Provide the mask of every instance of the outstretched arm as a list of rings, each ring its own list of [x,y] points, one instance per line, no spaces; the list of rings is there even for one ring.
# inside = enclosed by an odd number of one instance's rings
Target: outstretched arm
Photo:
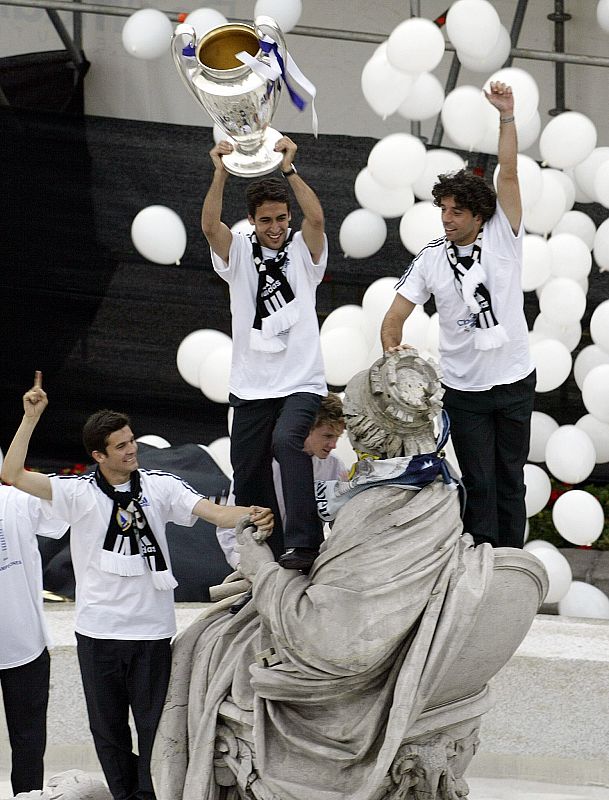
[[[521,224],[522,212],[521,200],[517,169],[517,133],[514,118],[514,100],[511,87],[499,82],[491,82],[490,87],[490,92],[485,92],[486,99],[499,111],[499,129],[498,156],[499,170],[497,180],[497,198],[511,225],[513,232],[517,234]]]
[[[213,524],[217,527],[234,528],[243,517],[248,517],[249,521],[265,533],[270,534],[273,528],[273,515],[270,509],[252,505],[251,507],[218,505],[203,497],[194,507],[192,513],[197,516]]]
[[[48,403],[47,396],[42,387],[42,373],[36,370],[34,385],[23,397],[24,417],[5,456],[1,474],[2,480],[30,494],[42,499],[51,500],[52,496],[51,482],[47,475],[40,473],[30,472],[25,469],[25,461],[31,436],[38,422]]]
[[[232,240],[232,234],[229,228],[221,221],[224,189],[229,174],[224,168],[221,156],[232,152],[233,146],[227,141],[220,141],[210,152],[210,156],[215,169],[213,177],[202,207],[201,224],[203,232],[212,250],[227,263]]]
[[[317,264],[322,254],[325,246],[324,229],[324,215],[319,199],[315,193],[298,174],[294,173],[287,178],[303,215],[302,232],[304,240],[311,254],[313,261]],[[284,172],[288,172],[292,167],[297,148],[296,144],[287,136],[283,136],[276,142],[274,150],[284,153],[280,168]]]
[[[397,292],[395,297],[383,320],[381,327],[381,341],[384,352],[392,352],[399,349],[409,348],[411,346],[401,344],[403,326],[406,320],[415,308],[415,304],[408,300]]]

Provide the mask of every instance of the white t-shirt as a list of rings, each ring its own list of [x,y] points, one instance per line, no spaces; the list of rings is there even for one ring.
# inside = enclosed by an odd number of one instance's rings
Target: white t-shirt
[[[59,539],[67,530],[67,523],[53,519],[47,519],[42,512],[41,501],[11,487],[0,485],[0,669],[14,668],[30,662],[37,658],[51,642],[43,611],[43,589],[41,559],[36,538],[37,534]]]
[[[490,389],[493,385],[513,383],[527,376],[534,368],[529,351],[528,330],[523,308],[523,296],[521,282],[523,226],[515,236],[509,222],[498,203],[496,212],[484,225],[482,242],[481,265],[486,275],[485,284],[490,293],[493,310],[498,321],[506,331],[509,341],[497,348],[484,351],[475,349],[473,317],[460,292],[447,256],[444,237],[432,241],[415,257],[396,286],[397,292],[415,304],[424,304],[433,293],[439,317],[440,331],[439,349],[442,380],[448,387],[468,391],[480,391]]]
[[[43,501],[44,512],[67,520],[71,526],[70,548],[76,581],[76,617],[75,628],[78,633],[97,639],[152,640],[172,637],[176,631],[173,591],[155,590],[148,567],[142,575],[126,577],[100,570],[100,557],[113,505],[111,500],[97,487],[93,474],[81,476],[55,476],[51,478],[52,490],[52,501]],[[191,511],[202,496],[177,476],[166,472],[140,469],[142,492],[142,508],[170,569],[170,557],[165,529],[167,521],[188,527],[197,522]]]
[[[345,480],[348,471],[341,459],[331,452],[325,460],[312,455],[313,475],[314,480]],[[218,541],[225,555],[227,561],[233,569],[237,569],[239,562],[239,555],[236,549],[237,543],[234,528],[228,528],[216,527],[216,533]],[[274,458],[272,464],[274,484],[280,515],[285,528],[285,508],[279,463]],[[234,487],[232,482],[226,505],[235,505]]]
[[[250,348],[250,332],[255,318],[258,274],[254,266],[251,241],[242,233],[233,233],[228,263],[224,262],[212,249],[211,256],[214,269],[229,285],[232,322],[233,354],[229,390],[238,397],[245,400],[284,397],[297,392],[306,392],[326,396],[327,388],[319,338],[319,325],[315,308],[317,287],[324,275],[328,253],[326,239],[323,253],[315,265],[301,232],[297,232],[287,248],[288,257],[286,275],[300,308],[300,317],[286,335],[287,347],[279,352],[261,352]],[[264,259],[276,256],[276,251],[262,247]]]

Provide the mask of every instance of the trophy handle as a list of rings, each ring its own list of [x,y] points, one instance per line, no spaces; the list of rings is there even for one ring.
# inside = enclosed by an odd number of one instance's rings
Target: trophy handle
[[[198,100],[198,96],[192,82],[192,71],[198,67],[198,63],[195,55],[196,49],[196,32],[194,27],[188,24],[180,23],[176,28],[172,37],[171,46],[173,60],[179,74],[184,84],[194,97]],[[192,50],[192,55],[185,55],[183,51],[186,49]]]
[[[254,23],[255,33],[261,40],[267,31],[263,29],[268,29],[271,33],[273,38],[278,45],[282,59],[287,69],[287,46],[283,32],[275,20],[271,17],[264,15],[255,17]]]

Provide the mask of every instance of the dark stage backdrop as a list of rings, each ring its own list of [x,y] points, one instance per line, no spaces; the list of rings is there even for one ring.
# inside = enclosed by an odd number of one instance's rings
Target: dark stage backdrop
[[[64,114],[0,109],[2,193],[0,203],[0,287],[2,299],[2,390],[0,394],[0,446],[5,450],[21,417],[21,394],[31,385],[34,369],[41,369],[51,402],[32,444],[33,463],[52,464],[83,460],[79,429],[88,414],[104,405],[129,412],[137,435],[154,432],[174,444],[207,443],[226,433],[226,405],[213,403],[180,378],[174,357],[182,338],[197,328],[215,328],[230,334],[228,292],[224,283],[214,275],[199,225],[200,206],[212,173],[208,152],[213,144],[210,129]],[[344,215],[358,207],[352,186],[375,141],[369,137],[296,135],[300,173],[318,192],[325,211],[331,251],[327,277],[317,293],[320,321],[337,305],[360,302],[367,286],[379,277],[401,274],[410,257],[399,240],[398,220],[388,220],[388,239],[380,252],[367,260],[344,259],[337,238]],[[139,210],[154,203],[168,206],[178,213],[186,226],[189,242],[180,266],[161,266],[143,260],[129,238],[131,222]],[[585,412],[578,389],[572,380],[555,392],[537,396],[537,408],[555,417],[560,424],[573,423]],[[581,348],[590,343],[587,327],[592,309],[609,295],[609,275],[593,267]],[[231,224],[244,217],[244,180],[231,178],[227,186],[224,219]],[[539,311],[534,293],[528,293],[525,305],[530,324]],[[605,209],[590,205],[580,206],[599,223],[607,214]],[[486,166],[490,176],[495,165],[492,160]]]

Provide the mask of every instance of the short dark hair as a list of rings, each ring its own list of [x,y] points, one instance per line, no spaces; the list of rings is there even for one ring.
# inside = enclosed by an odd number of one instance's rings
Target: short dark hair
[[[130,418],[126,414],[106,409],[102,409],[92,414],[87,420],[83,428],[82,435],[83,444],[88,455],[91,456],[95,450],[105,454],[109,436],[113,433],[127,426],[131,426]]]
[[[256,209],[266,201],[284,203],[287,205],[288,213],[290,210],[290,202],[286,182],[272,176],[271,178],[264,178],[249,185],[246,191],[246,197],[248,214],[255,219]]]
[[[496,212],[496,195],[492,187],[487,184],[482,178],[463,169],[456,172],[440,175],[437,183],[433,186],[432,191],[435,206],[440,206],[443,198],[453,197],[456,204],[460,207],[470,210],[474,216],[480,215],[484,223]]]
[[[312,430],[323,425],[327,425],[337,432],[345,427],[342,400],[336,393],[329,392],[327,396],[323,397]]]

